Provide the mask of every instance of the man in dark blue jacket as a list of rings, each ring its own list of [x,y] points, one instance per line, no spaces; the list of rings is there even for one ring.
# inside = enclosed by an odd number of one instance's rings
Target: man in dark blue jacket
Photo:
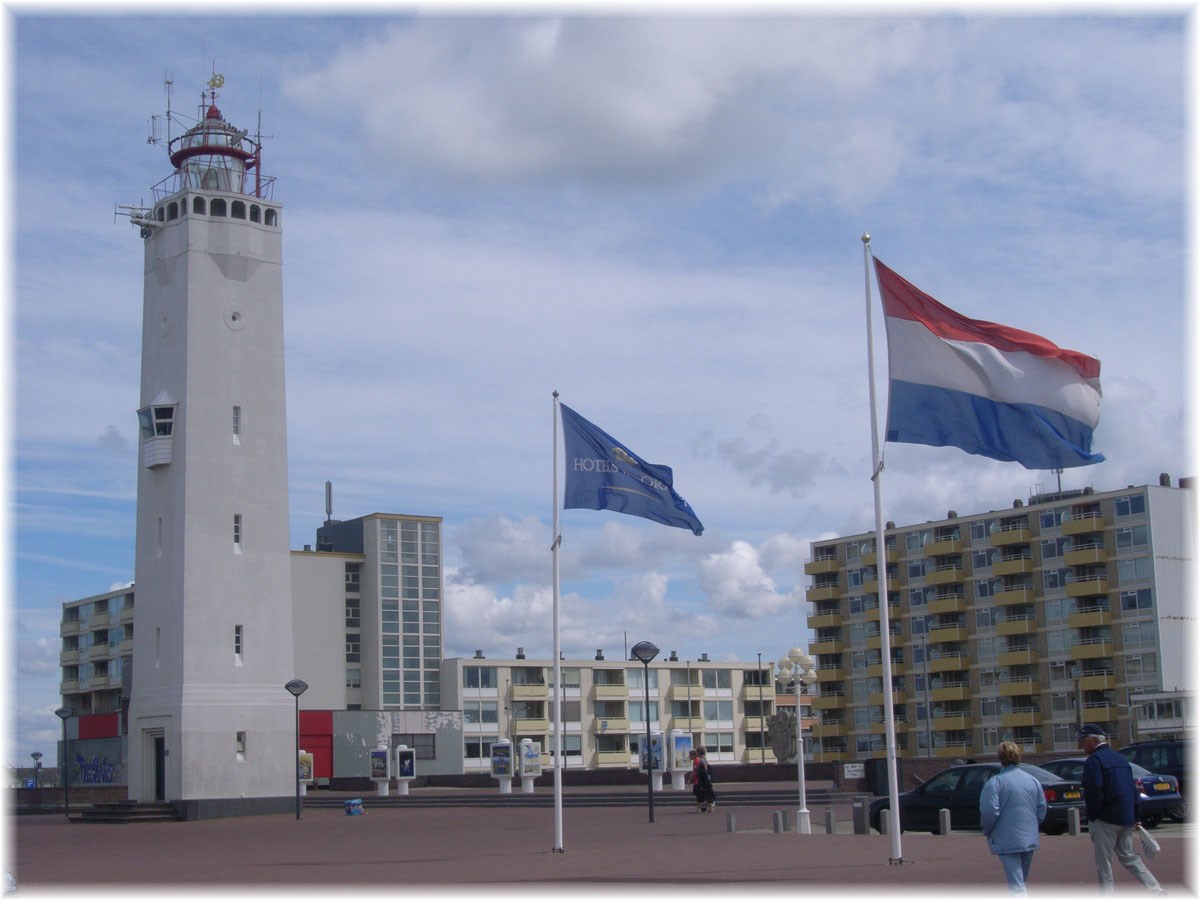
[[[1114,852],[1122,865],[1153,893],[1162,892],[1162,888],[1133,849],[1133,827],[1137,824],[1140,813],[1140,801],[1129,762],[1109,746],[1103,730],[1096,724],[1086,724],[1077,732],[1077,744],[1088,756],[1083,769],[1082,778],[1090,836],[1092,840],[1099,883],[1102,891],[1111,892],[1114,886],[1111,859]]]

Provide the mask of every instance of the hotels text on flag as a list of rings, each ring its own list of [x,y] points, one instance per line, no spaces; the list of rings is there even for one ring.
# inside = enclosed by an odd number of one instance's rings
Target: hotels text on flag
[[[875,269],[884,308],[889,358],[889,393],[886,441],[957,447],[969,453],[1020,463],[1028,469],[1052,470],[1102,462],[1104,455],[1091,452],[1092,433],[1098,423],[1101,394],[1099,360],[1076,351],[1063,349],[1038,335],[986,321],[970,319],[941,304],[875,259]]]
[[[560,404],[565,452],[566,473],[563,509],[581,508],[613,511],[646,518],[670,526],[688,528],[699,536],[704,528],[690,506],[673,488],[673,472],[668,466],[647,463],[621,443],[564,404]]]

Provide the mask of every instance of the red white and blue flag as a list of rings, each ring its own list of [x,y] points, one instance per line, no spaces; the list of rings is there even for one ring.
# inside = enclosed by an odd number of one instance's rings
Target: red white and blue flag
[[[970,319],[941,304],[875,259],[876,274],[884,306],[889,358],[889,396],[886,441],[957,447],[967,452],[1005,461],[1015,461],[1030,469],[1051,470],[1103,462],[1103,454],[1091,452],[1092,433],[1098,424],[1101,398],[1099,360],[1076,351],[1063,349],[1038,335],[986,321]]]

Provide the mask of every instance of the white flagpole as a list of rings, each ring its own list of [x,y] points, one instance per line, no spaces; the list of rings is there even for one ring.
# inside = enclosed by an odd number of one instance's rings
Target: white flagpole
[[[552,556],[553,638],[552,642],[554,695],[552,700],[555,749],[553,760],[555,837],[552,852],[563,852],[563,807],[562,770],[564,763],[561,706],[562,691],[559,613],[560,605],[560,576],[559,553],[561,538],[559,527],[558,460],[559,409],[559,393],[553,391],[553,475]]]
[[[878,435],[873,341],[869,233],[863,233],[869,384],[873,469],[871,478],[874,486],[875,539],[878,597],[880,616],[886,754],[889,800],[889,833],[891,840],[891,864],[902,864],[900,817],[898,796],[895,727],[893,704],[892,672],[889,619],[887,599],[887,552],[882,507],[882,479],[883,463]]]

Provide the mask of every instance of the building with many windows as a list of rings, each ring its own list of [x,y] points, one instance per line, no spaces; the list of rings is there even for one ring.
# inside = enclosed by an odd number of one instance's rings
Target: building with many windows
[[[652,733],[668,734],[677,729],[692,736],[694,746],[705,746],[712,763],[773,762],[766,722],[775,711],[776,689],[770,663],[713,662],[703,655],[697,661],[680,660],[675,652],[645,668],[640,662],[622,659],[608,660],[600,649],[593,660],[560,662],[564,766],[568,768],[636,768],[639,735],[644,735],[647,710]],[[444,707],[463,711],[464,771],[484,771],[489,765],[491,744],[504,737],[516,744],[527,738],[542,746],[544,766],[550,767],[554,748],[553,711],[553,660],[529,660],[520,648],[513,659],[486,659],[481,651],[472,658],[449,658],[441,665]]]
[[[1003,739],[1015,740],[1029,752],[1076,751],[1075,733],[1081,722],[1098,723],[1120,743],[1178,731],[1191,688],[1186,639],[1193,616],[1191,575],[1195,526],[1194,492],[1186,482],[1175,488],[1164,475],[1157,484],[1098,493],[1090,489],[1033,496],[1006,509],[899,527],[887,522],[883,567],[891,658],[882,659],[881,570],[873,533],[814,542],[808,564],[810,651],[817,659],[813,758],[820,760],[855,760],[885,755],[883,679],[890,676],[899,756],[961,757],[988,754]]]

